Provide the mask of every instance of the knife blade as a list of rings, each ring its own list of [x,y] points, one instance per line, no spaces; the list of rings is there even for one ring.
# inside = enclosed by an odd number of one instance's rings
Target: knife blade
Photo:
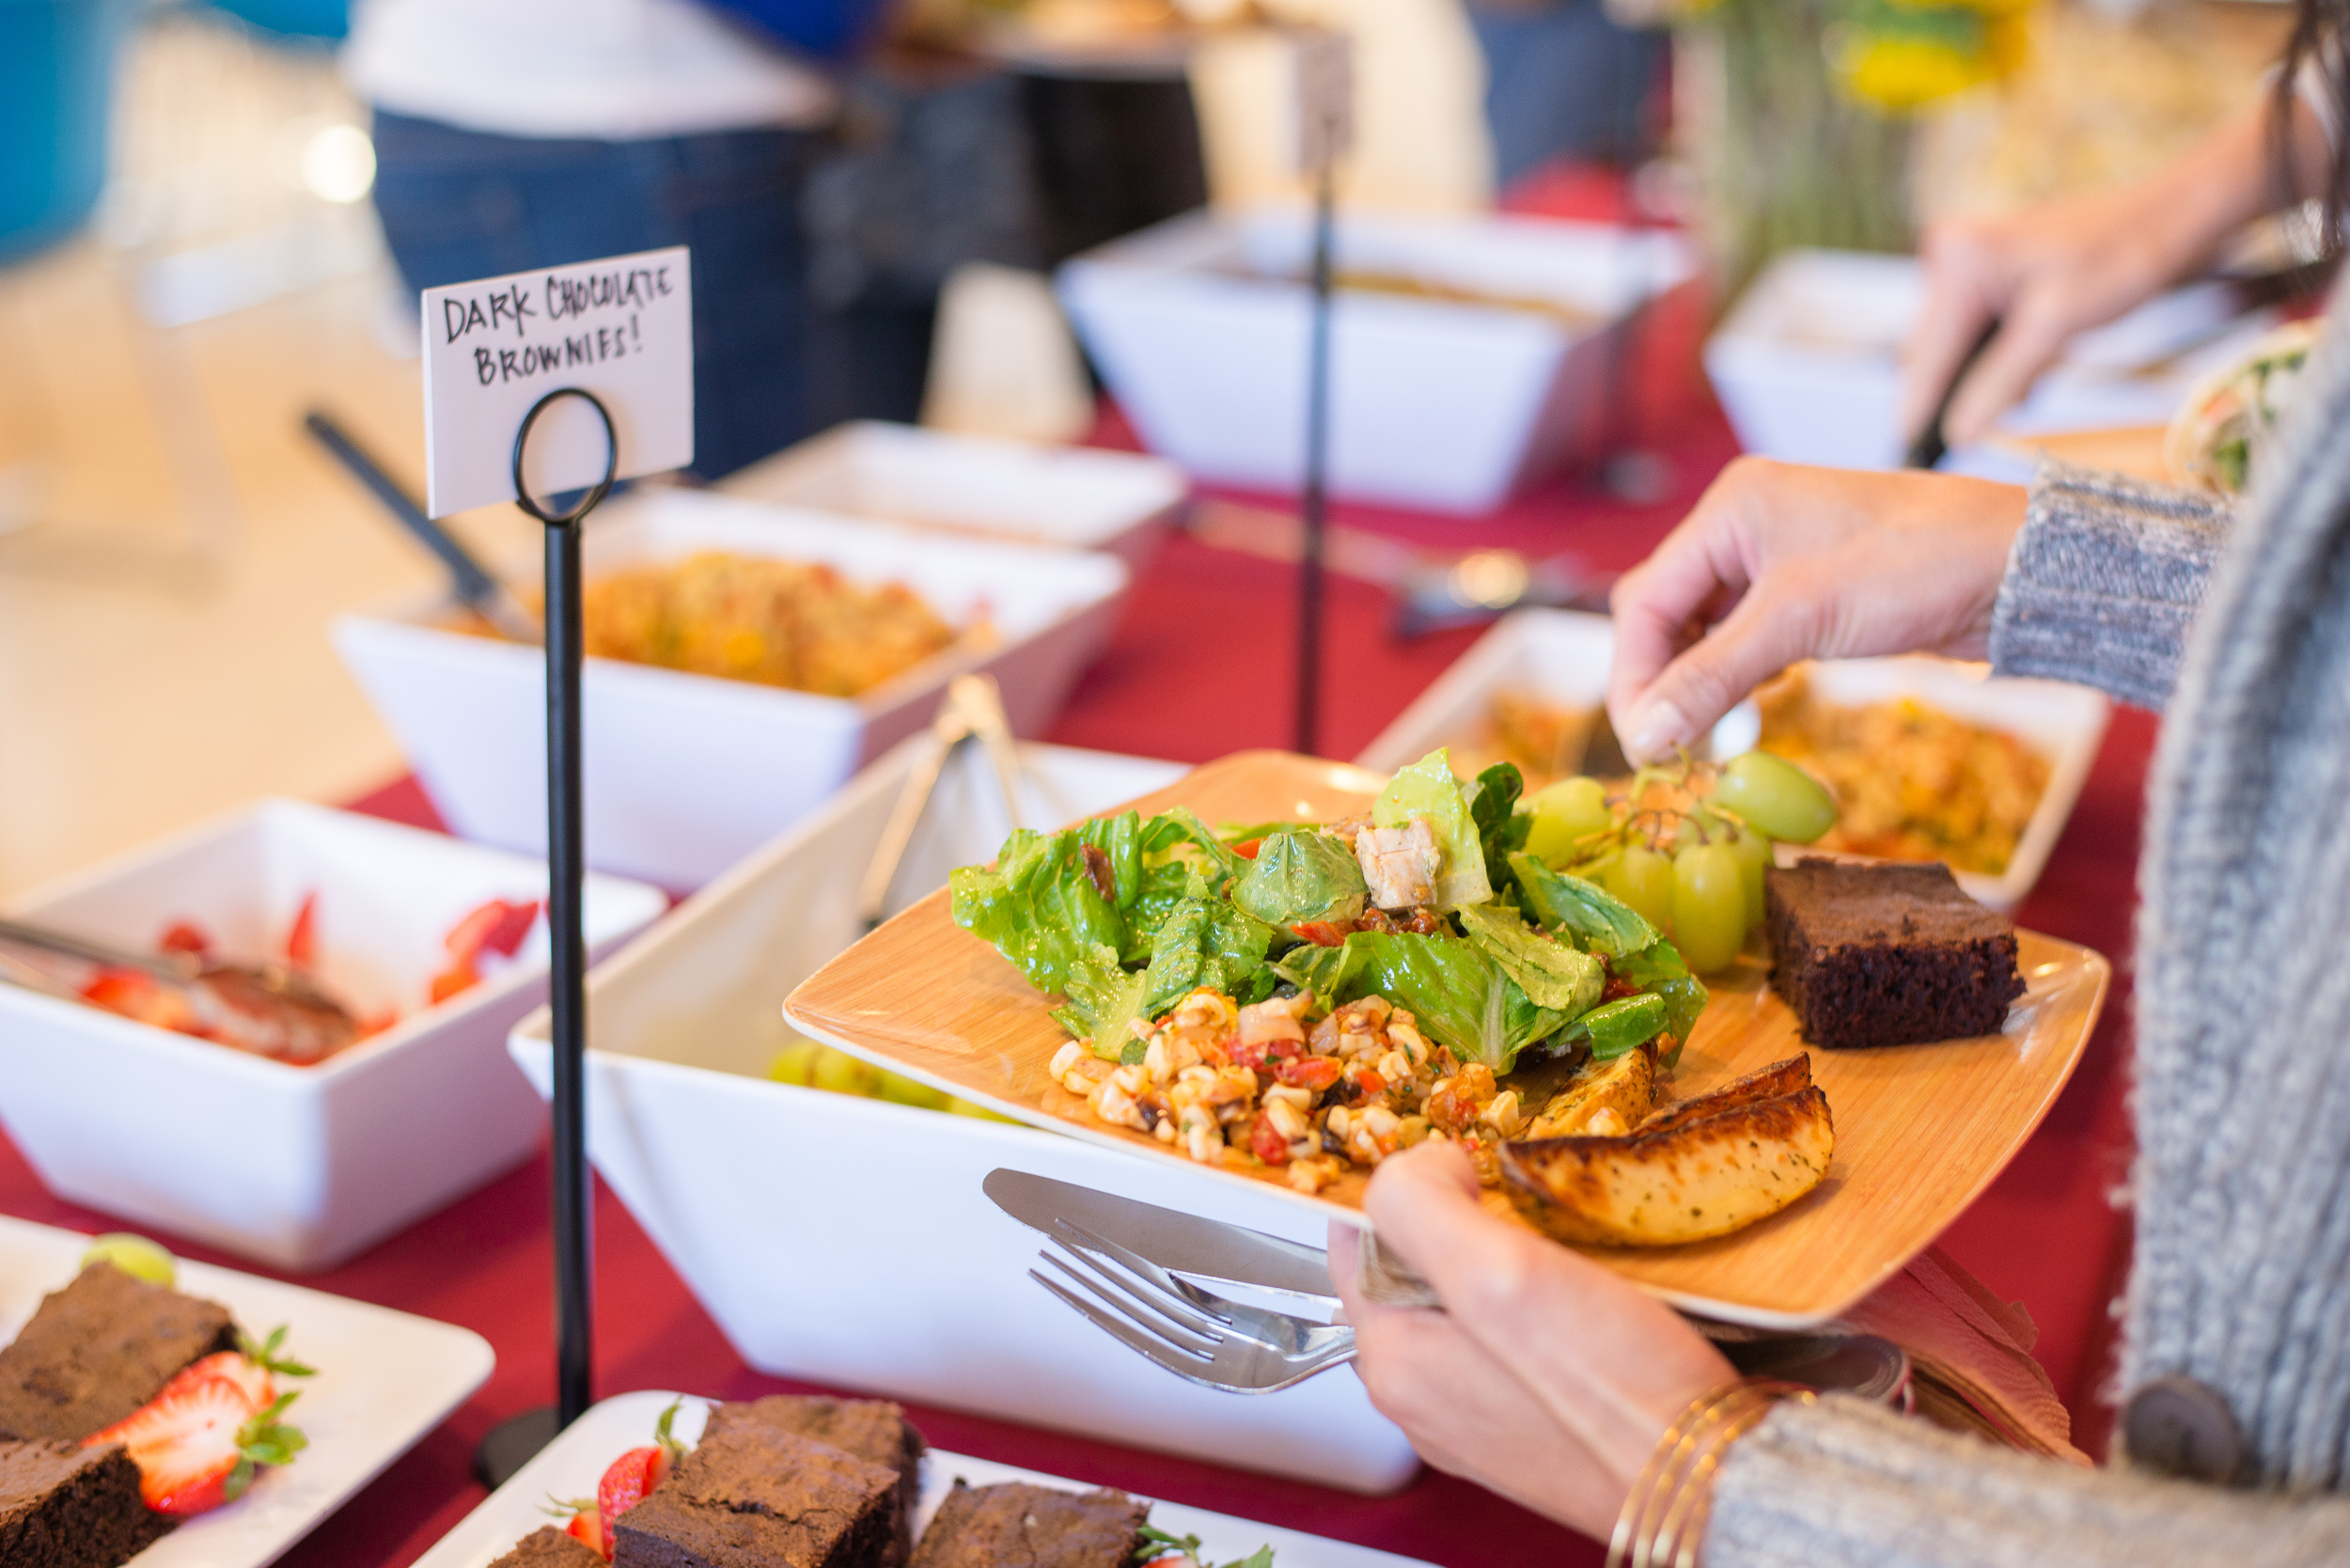
[[[1329,1282],[1325,1251],[1259,1231],[1008,1168],[998,1168],[983,1179],[982,1191],[1012,1218],[1048,1236],[1056,1236],[1055,1220],[1068,1220],[1097,1232],[1171,1271],[1207,1283],[1246,1286],[1334,1307],[1337,1300]]]

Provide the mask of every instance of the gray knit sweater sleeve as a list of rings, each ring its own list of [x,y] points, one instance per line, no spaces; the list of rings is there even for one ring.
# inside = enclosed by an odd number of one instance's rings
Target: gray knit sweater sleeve
[[[1996,604],[1990,641],[1991,659],[1998,673],[2051,677],[2098,687],[2123,700],[2156,710],[2168,704],[2186,637],[2231,529],[2232,515],[2225,505],[2207,495],[2050,463],[2044,465],[2033,487],[2027,523],[2016,538]]]
[[[2296,1568],[2350,1561],[2350,1499],[2293,1500],[2108,1471],[2089,1471],[2002,1450],[1841,1396],[1810,1407],[1784,1407],[1738,1441],[1720,1475],[1703,1553],[1707,1568]]]

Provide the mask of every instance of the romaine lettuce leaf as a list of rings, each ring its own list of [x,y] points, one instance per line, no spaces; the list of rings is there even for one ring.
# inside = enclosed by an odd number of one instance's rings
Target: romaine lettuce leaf
[[[1456,913],[1469,940],[1494,960],[1537,1005],[1573,1020],[1597,1004],[1606,983],[1606,968],[1601,960],[1565,942],[1529,931],[1516,912],[1491,902],[1465,907]]]
[[[1232,888],[1231,901],[1236,906],[1281,930],[1300,922],[1351,920],[1361,914],[1367,899],[1366,882],[1354,853],[1336,838],[1316,831],[1282,832],[1264,837],[1258,853]]]
[[[1341,999],[1374,992],[1414,1013],[1423,1033],[1450,1048],[1463,1061],[1481,1061],[1499,1073],[1508,1071],[1521,1048],[1555,1034],[1567,1021],[1561,1012],[1538,1006],[1497,963],[1473,943],[1450,936],[1357,933],[1347,937],[1346,948],[1362,951],[1361,964],[1345,980]]]
[[[1546,929],[1565,929],[1588,950],[1611,958],[1642,950],[1662,940],[1653,927],[1628,905],[1586,879],[1553,870],[1530,855],[1518,853],[1509,855],[1509,868],[1518,884],[1523,910]]]
[[[1690,974],[1675,946],[1662,938],[1638,952],[1609,962],[1609,975],[1665,1000],[1668,1011],[1664,1031],[1684,1043],[1710,996],[1702,982]]]
[[[1251,1000],[1260,986],[1269,991],[1271,981],[1259,981],[1274,934],[1272,927],[1219,899],[1193,897],[1183,900],[1153,937],[1143,1004],[1150,1017],[1155,1017],[1196,988],[1207,987]]]
[[[1178,807],[1142,824],[1138,842],[1146,860],[1162,859],[1187,845],[1194,846],[1202,859],[1213,883],[1238,875],[1246,863],[1188,808]]]
[[[1524,792],[1524,778],[1516,765],[1503,760],[1485,768],[1466,792],[1473,822],[1480,840],[1489,885],[1496,895],[1509,885],[1509,856],[1523,849],[1532,827],[1532,816],[1515,814],[1514,808]]]
[[[1402,827],[1418,816],[1429,818],[1441,855],[1434,881],[1436,908],[1447,910],[1484,902],[1493,896],[1481,841],[1462,788],[1450,770],[1447,750],[1440,748],[1393,775],[1373,805],[1372,823],[1383,828]]]
[[[1668,1008],[1664,998],[1652,993],[1623,997],[1589,1011],[1559,1037],[1566,1043],[1588,1039],[1594,1059],[1605,1061],[1620,1057],[1664,1031]]]
[[[1139,892],[1142,863],[1139,843],[1141,823],[1138,815],[1131,810],[1113,817],[1091,820],[1078,824],[1073,830],[1082,843],[1090,844],[1103,851],[1117,896],[1115,902],[1121,912],[1132,908]]]
[[[1147,1023],[1151,1016],[1146,1007],[1147,977],[1143,971],[1128,970],[1120,964],[1118,952],[1106,946],[1096,944],[1070,966],[1066,981],[1066,1004],[1053,1012],[1054,1018],[1075,1038],[1091,1040],[1094,1054],[1109,1061],[1123,1061],[1129,1045],[1138,1060],[1143,1043],[1135,1038],[1131,1026],[1136,1021]]]
[[[995,869],[964,867],[950,874],[951,906],[956,924],[989,941],[1042,992],[1062,993],[1072,966],[1097,944],[1121,953],[1129,945],[1129,927],[1115,904],[1103,896],[1082,855],[1087,842],[1078,829],[1044,834],[1021,828],[1007,839]]]

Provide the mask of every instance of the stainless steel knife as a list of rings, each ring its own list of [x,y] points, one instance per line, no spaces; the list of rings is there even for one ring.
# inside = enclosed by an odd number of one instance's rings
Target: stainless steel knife
[[[982,1189],[1005,1213],[1040,1232],[1058,1238],[1053,1222],[1066,1219],[1108,1238],[1169,1270],[1213,1285],[1240,1286],[1308,1300],[1326,1309],[1338,1305],[1328,1276],[1325,1251],[1235,1225],[1213,1220],[1008,1168],[998,1168],[983,1179]]]

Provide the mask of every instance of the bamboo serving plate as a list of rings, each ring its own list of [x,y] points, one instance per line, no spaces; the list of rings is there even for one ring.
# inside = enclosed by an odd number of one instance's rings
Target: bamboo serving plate
[[[1920,1253],[1996,1177],[2036,1128],[2076,1067],[2101,1010],[2111,970],[2104,956],[2076,945],[2019,930],[2020,964],[2028,987],[1998,1036],[1872,1050],[1810,1050],[1814,1078],[1828,1098],[1836,1131],[1835,1157],[1821,1186],[1788,1209],[1731,1236],[1664,1249],[1591,1248],[1590,1255],[1677,1306],[1717,1319],[1764,1327],[1805,1327],[1835,1318]],[[1366,1173],[1354,1173],[1311,1198],[1246,1169],[1200,1166],[1140,1132],[1104,1123],[1049,1076],[1048,1060],[1069,1037],[1050,1017],[1052,1003],[986,942],[956,927],[944,888],[907,909],[801,983],[783,1006],[789,1023],[810,1037],[1036,1126],[1190,1168],[1205,1180],[1242,1182],[1358,1226]],[[1228,756],[1131,805],[1144,815],[1186,804],[1209,823],[1335,819],[1365,811],[1385,779],[1361,768],[1261,750]],[[1766,984],[1767,961],[1751,951],[1709,983],[1712,997],[1666,1087],[1677,1101],[1806,1049],[1789,1008]]]

